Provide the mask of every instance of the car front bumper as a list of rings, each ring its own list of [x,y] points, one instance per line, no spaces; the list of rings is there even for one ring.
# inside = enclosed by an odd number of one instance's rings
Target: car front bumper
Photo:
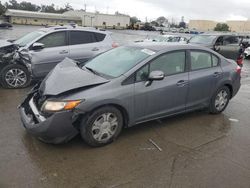
[[[33,100],[32,93],[31,93],[19,107],[19,111],[21,118],[22,123],[26,130],[33,135],[43,142],[56,144],[63,143],[68,141],[78,134],[79,131],[73,126],[72,122],[73,112],[69,111],[64,111],[55,113],[49,117],[47,118],[41,115],[36,107],[36,106]]]

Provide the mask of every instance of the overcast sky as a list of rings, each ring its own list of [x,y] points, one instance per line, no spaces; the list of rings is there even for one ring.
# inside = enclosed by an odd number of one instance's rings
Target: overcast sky
[[[233,20],[246,20],[250,18],[250,0],[185,0],[68,0],[68,2],[72,5],[74,9],[84,9],[85,2],[87,6],[87,11],[93,12],[96,10],[105,13],[113,13],[116,11],[127,14],[131,16],[136,16],[144,22],[147,16],[148,22],[155,19],[160,16],[164,16],[171,20],[173,17],[174,21],[180,22],[181,16],[185,16],[185,21],[189,21],[191,19],[209,19],[218,21]],[[57,6],[63,6],[67,1],[57,0],[25,0],[39,5],[42,3],[45,4],[49,4],[53,3]],[[6,0],[1,0],[2,2],[6,2]],[[16,1],[20,2],[23,0],[18,0]]]

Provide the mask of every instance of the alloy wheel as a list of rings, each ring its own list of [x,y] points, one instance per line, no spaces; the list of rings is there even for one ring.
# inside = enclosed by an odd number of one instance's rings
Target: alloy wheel
[[[223,110],[223,109],[227,104],[229,99],[228,96],[229,98],[227,91],[225,90],[221,90],[217,95],[215,99],[215,108],[219,111]]]
[[[27,76],[25,72],[23,70],[16,68],[14,69],[12,69],[8,70],[6,74],[5,75],[5,80],[8,85],[14,88],[20,87],[26,84],[27,80]]]
[[[116,115],[112,113],[105,113],[97,117],[92,126],[92,134],[94,139],[99,142],[104,142],[108,140],[113,137],[116,132],[116,131],[118,127],[118,119]]]

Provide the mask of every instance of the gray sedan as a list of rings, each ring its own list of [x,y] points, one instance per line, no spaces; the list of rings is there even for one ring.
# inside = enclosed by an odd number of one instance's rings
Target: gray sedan
[[[208,108],[209,112],[215,114],[220,113],[225,109],[228,104],[230,99],[237,93],[240,87],[241,69],[235,62],[226,59],[217,53],[207,48],[189,45],[167,45],[151,43],[142,44],[120,47],[104,53],[88,61],[85,66],[80,66],[80,64],[70,59],[66,59],[55,67],[44,80],[33,88],[19,108],[22,122],[27,131],[34,135],[39,139],[45,142],[52,143],[58,143],[65,142],[73,138],[76,134],[80,133],[83,139],[91,146],[101,146],[112,142],[120,133],[123,127],[129,127],[143,122],[204,108]]]

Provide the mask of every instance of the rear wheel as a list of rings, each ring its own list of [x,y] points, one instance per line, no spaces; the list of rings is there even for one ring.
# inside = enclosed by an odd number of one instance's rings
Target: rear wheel
[[[108,144],[112,142],[117,138],[121,131],[123,126],[123,118],[121,113],[117,108],[110,106],[106,106],[108,107],[103,107],[98,109],[91,114],[88,118],[83,120],[80,127],[81,131],[81,135],[84,141],[91,146],[98,147],[98,146],[102,146]]]
[[[231,93],[230,92],[229,88],[226,86],[221,87],[218,91],[217,89],[217,91],[213,97],[210,104],[210,110],[209,108],[210,113],[215,114],[222,113],[220,112],[224,111],[227,106],[229,102]]]
[[[31,81],[31,77],[29,72],[27,68],[21,65],[15,64],[12,64],[5,66],[2,70],[0,74],[0,80],[3,87],[6,88],[14,89],[19,88],[23,88],[27,87],[30,83]]]

